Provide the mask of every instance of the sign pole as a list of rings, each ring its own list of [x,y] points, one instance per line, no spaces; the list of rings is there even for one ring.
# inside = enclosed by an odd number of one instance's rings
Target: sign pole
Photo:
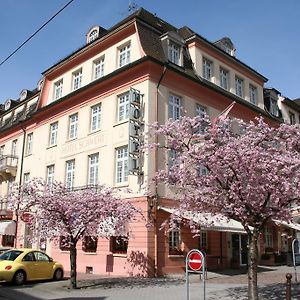
[[[203,299],[205,300],[206,293],[205,280],[205,257],[203,253],[199,250],[197,249],[193,249],[188,252],[186,259],[186,282],[187,296],[187,300],[189,300],[190,295],[189,290],[189,273],[201,273],[202,271],[203,291]]]
[[[297,284],[297,275],[296,264],[298,260],[299,254],[300,256],[300,252],[299,241],[296,239],[294,239],[292,243],[292,247],[293,261],[295,276],[295,280]],[[295,245],[297,242],[297,253],[298,251],[297,255],[297,259],[296,260]]]

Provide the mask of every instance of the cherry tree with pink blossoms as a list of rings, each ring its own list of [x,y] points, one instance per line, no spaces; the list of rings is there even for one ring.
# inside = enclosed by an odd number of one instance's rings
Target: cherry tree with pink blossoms
[[[292,220],[290,206],[300,200],[300,127],[283,124],[277,127],[271,127],[260,117],[249,123],[242,122],[244,121],[219,118],[212,123],[206,118],[194,117],[196,118],[183,117],[176,121],[169,120],[165,125],[152,125],[152,134],[156,135],[161,143],[156,145],[167,152],[173,152],[172,159],[168,169],[159,170],[154,180],[172,186],[172,190],[176,190],[179,207],[176,211],[176,219],[179,215],[184,218],[188,214],[191,219],[197,219],[201,213],[209,213],[233,219],[241,223],[247,233],[249,246],[248,255],[248,299],[258,299],[257,278],[258,250],[258,239],[266,223],[274,219],[288,222]]]
[[[123,236],[128,230],[127,226],[129,222],[141,217],[141,212],[127,201],[118,197],[116,191],[108,187],[102,186],[76,190],[69,190],[63,183],[55,182],[49,187],[44,180],[36,178],[24,184],[20,187],[16,186],[10,196],[11,201],[10,205],[19,215],[22,219],[22,214],[30,212],[31,218],[29,224],[33,233],[33,237],[37,237],[56,241],[62,236],[68,241],[70,249],[71,285],[73,288],[77,288],[77,274],[76,270],[77,260],[77,242],[87,236],[96,238],[97,237]]]

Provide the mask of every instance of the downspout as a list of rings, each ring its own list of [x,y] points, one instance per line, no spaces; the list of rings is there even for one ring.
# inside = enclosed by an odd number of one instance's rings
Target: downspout
[[[157,217],[157,210],[159,197],[158,194],[157,182],[156,181],[155,188],[155,193],[154,214],[154,264],[154,276],[157,277],[158,275],[158,238]],[[156,87],[155,111],[155,120],[158,124],[158,108],[159,92],[159,88],[167,69],[166,65],[164,65],[164,67]],[[154,155],[155,155],[154,161],[155,165],[155,173],[159,172],[158,171],[158,149],[159,148],[155,147],[155,151]],[[155,144],[159,143],[158,142],[158,138],[156,134],[155,136]]]
[[[23,132],[23,136],[22,151],[20,165],[19,183],[19,187],[21,187],[22,183],[23,166],[25,147],[26,134],[26,130],[21,124],[21,128]],[[16,249],[17,245],[17,240],[19,217],[19,201],[17,205],[15,212],[16,216],[15,222],[16,220],[16,228],[15,235],[14,246]],[[20,196],[20,188],[19,190],[19,198]]]

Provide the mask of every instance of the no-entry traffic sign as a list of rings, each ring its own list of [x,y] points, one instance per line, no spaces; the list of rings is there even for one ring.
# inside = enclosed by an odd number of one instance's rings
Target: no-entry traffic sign
[[[189,268],[194,271],[199,271],[201,268],[203,263],[201,254],[197,251],[191,251],[189,254],[188,258],[187,256],[188,264]]]

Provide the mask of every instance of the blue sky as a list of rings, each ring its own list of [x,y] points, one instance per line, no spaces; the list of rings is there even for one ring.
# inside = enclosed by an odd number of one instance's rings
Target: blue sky
[[[299,16],[300,8],[300,0],[250,0],[216,0],[212,1],[200,0],[171,1],[167,0],[135,0],[137,5],[157,14],[161,18],[178,27],[186,25],[209,40],[214,41],[225,36],[229,36],[237,48],[237,58],[250,66],[269,79],[267,86],[277,88],[283,95],[292,99],[300,97],[300,20]],[[0,68],[0,103],[4,102],[7,98],[18,99],[21,89],[34,89],[43,71],[81,46],[85,43],[85,34],[94,24],[109,28],[128,15],[128,0],[76,0],[41,31],[28,43]],[[69,1],[67,0],[1,0],[0,7],[0,61],[7,57],[12,51],[24,41],[40,26]]]

